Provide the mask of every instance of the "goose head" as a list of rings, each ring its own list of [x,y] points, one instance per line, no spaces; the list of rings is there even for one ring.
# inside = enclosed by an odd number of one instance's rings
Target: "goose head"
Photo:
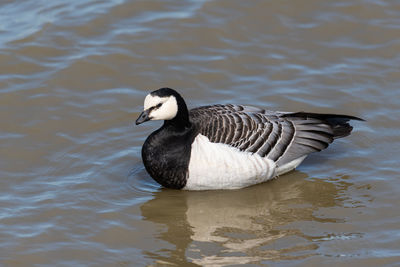
[[[139,116],[136,121],[136,125],[143,123],[147,121],[156,120],[164,120],[168,124],[184,125],[189,123],[188,110],[185,102],[179,93],[173,89],[169,88],[161,88],[152,92],[147,95],[144,101],[144,110]]]

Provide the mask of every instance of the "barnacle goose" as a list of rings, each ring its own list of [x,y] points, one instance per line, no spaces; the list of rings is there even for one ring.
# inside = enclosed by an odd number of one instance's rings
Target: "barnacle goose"
[[[353,127],[348,124],[348,120],[363,120],[354,116],[300,112],[281,112],[271,111],[254,107],[237,105],[213,105],[200,107],[189,110],[182,96],[174,90],[169,88],[162,88],[149,93],[144,100],[144,110],[136,121],[137,125],[150,120],[164,120],[163,126],[149,135],[142,148],[142,160],[147,171],[160,185],[169,188],[193,190],[230,189],[241,188],[266,181],[295,169],[306,157],[310,153],[323,150],[335,139],[349,135]]]

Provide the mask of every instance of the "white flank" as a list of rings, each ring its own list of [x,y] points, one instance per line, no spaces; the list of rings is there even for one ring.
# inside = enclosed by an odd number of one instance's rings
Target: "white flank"
[[[153,120],[169,120],[173,119],[176,115],[178,111],[178,107],[176,99],[174,96],[165,97],[153,96],[150,94],[148,95],[147,95],[144,101],[144,110],[147,110],[160,104],[162,105],[158,108],[154,108],[149,115],[152,121]]]
[[[276,171],[276,175],[281,175],[290,171],[294,169],[301,164],[301,162],[308,156],[306,155],[303,156],[298,158],[281,166],[278,166],[278,167]]]
[[[238,149],[225,144],[215,143],[210,142],[207,137],[199,134],[192,144],[191,156],[189,166],[189,175],[186,186],[183,189],[190,190],[201,190],[224,189],[236,189],[245,187],[263,182],[275,177],[275,163],[271,160],[249,152],[243,152]]]

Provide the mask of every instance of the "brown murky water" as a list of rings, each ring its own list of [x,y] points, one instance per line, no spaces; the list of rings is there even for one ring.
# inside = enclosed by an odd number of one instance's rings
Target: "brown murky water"
[[[0,3],[0,266],[191,266],[264,265],[309,266],[333,265],[344,266],[399,266],[400,254],[399,112],[400,108],[400,2],[395,0],[297,1],[164,1],[90,0],[86,1],[8,0]],[[326,151],[310,156],[297,170],[276,180],[241,190],[204,192],[184,192],[160,188],[143,169],[140,156],[141,146],[148,134],[161,124],[157,122],[133,126],[147,92],[163,86],[175,87],[184,95],[190,107],[213,103],[249,104],[272,109],[292,111],[336,112],[363,117],[368,122],[356,124],[352,136],[337,141]]]

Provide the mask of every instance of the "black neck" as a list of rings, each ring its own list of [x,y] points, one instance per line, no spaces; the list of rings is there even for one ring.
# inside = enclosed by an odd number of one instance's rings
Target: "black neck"
[[[189,128],[191,125],[189,118],[189,112],[186,104],[182,97],[178,94],[176,95],[175,96],[177,101],[178,109],[176,116],[173,119],[164,121],[164,127],[168,127],[169,128],[171,127],[176,130],[183,130]]]

